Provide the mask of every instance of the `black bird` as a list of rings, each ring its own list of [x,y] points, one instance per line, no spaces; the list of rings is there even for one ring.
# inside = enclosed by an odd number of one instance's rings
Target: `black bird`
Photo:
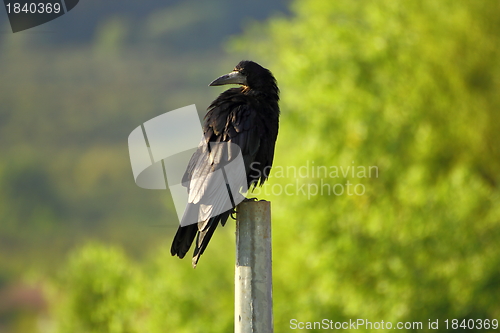
[[[227,159],[219,150],[210,150],[210,144],[225,142],[236,144],[240,148],[245,166],[248,189],[264,183],[269,175],[273,160],[279,124],[279,91],[276,80],[269,70],[252,61],[240,61],[233,71],[214,80],[209,86],[215,86],[229,84],[237,84],[242,86],[226,90],[208,107],[203,126],[204,137],[197,150],[192,157],[183,178],[183,184],[188,187],[189,199],[187,211],[192,201],[192,194],[204,187],[204,178]],[[208,244],[219,223],[224,226],[233,209],[200,222],[195,221],[186,221],[186,212],[174,238],[171,248],[171,254],[180,258],[185,256],[196,236],[195,247],[192,262],[194,268]],[[209,155],[209,158],[201,159],[202,154]]]

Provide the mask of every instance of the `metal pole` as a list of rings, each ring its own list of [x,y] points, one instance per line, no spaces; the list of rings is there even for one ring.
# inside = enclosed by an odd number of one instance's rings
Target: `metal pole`
[[[236,258],[235,281],[235,333],[273,333],[272,293],[272,268],[271,235],[270,201],[246,201],[239,204],[237,208],[236,235]]]

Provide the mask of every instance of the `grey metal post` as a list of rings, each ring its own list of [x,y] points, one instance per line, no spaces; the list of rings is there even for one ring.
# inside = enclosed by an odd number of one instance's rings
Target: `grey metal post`
[[[237,208],[236,235],[236,258],[235,281],[235,333],[273,333],[272,287],[272,268],[271,235],[270,201],[246,201],[239,204]]]

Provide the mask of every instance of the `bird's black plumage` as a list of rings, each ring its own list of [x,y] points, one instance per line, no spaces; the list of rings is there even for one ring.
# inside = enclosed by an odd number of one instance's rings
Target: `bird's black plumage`
[[[226,162],[227,156],[223,154],[217,149],[211,150],[211,143],[229,142],[235,144],[240,148],[245,166],[248,188],[263,184],[269,175],[273,160],[275,144],[278,132],[279,114],[279,91],[275,78],[269,70],[252,61],[241,61],[231,73],[224,75],[213,81],[210,86],[236,83],[242,86],[224,91],[208,108],[203,125],[204,138],[190,161],[183,179],[183,184],[187,184],[189,195],[188,206],[186,210],[199,208],[191,203],[199,199],[196,195],[214,195],[200,190],[206,188],[205,177],[220,164]],[[193,268],[203,253],[219,223],[224,226],[232,211],[231,209],[221,214],[197,223],[182,220],[181,225],[185,225],[190,222],[194,224],[179,227],[172,244],[171,254],[183,258],[196,238],[193,260]],[[208,154],[210,159],[202,158]],[[186,211],[183,217],[189,216]]]

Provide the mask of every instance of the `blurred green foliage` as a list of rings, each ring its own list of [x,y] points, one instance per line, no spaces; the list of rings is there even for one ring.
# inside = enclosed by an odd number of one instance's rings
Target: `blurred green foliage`
[[[159,251],[140,265],[131,261],[117,248],[91,243],[73,253],[66,266],[49,288],[52,300],[52,315],[57,319],[52,328],[53,332],[83,332],[87,333],[102,332],[124,333],[145,332],[230,332],[233,326],[233,259],[223,247],[214,248],[211,254],[219,260],[211,259],[209,263],[193,270],[187,261],[172,260],[168,247]],[[231,242],[231,233],[222,232],[218,239],[223,238],[225,242]]]
[[[380,176],[369,178],[348,177],[351,182],[364,184],[365,195],[317,195],[308,200],[303,196],[274,196],[275,264],[275,302],[276,328],[284,329],[291,317],[303,320],[366,318],[375,321],[422,321],[452,318],[498,318],[500,314],[500,236],[500,147],[500,63],[500,3],[494,2],[458,1],[334,1],[306,0],[294,2],[295,18],[276,18],[264,26],[254,26],[244,39],[233,39],[233,47],[248,52],[258,52],[277,76],[282,90],[282,124],[276,158],[276,165],[305,165],[307,161],[326,166],[378,166]],[[322,184],[319,178],[299,179],[300,184]],[[322,179],[329,184],[344,183],[346,179]],[[291,181],[285,178],[270,180],[285,185]]]
[[[137,309],[140,304],[140,297],[143,293],[141,282],[137,269],[128,261],[123,253],[115,249],[108,249],[101,246],[89,244],[78,253],[70,258],[62,278],[64,282],[58,284],[58,289],[63,293],[62,300],[67,299],[63,306],[58,307],[62,320],[58,323],[62,332],[108,332],[112,333],[123,332],[140,332],[138,328],[140,313]]]
[[[500,93],[500,4],[495,1],[347,1],[294,0],[291,18],[276,17],[264,25],[251,25],[245,35],[232,40],[229,48],[273,70],[282,92],[282,117],[273,175],[263,191],[279,193],[259,196],[273,201],[273,228],[275,332],[289,331],[291,318],[303,321],[366,319],[372,321],[420,321],[454,319],[500,319],[500,188]],[[160,239],[168,244],[173,228],[162,233],[124,226],[134,221],[157,221],[166,214],[157,192],[134,189],[123,140],[133,128],[161,110],[183,106],[188,97],[182,90],[192,81],[208,81],[227,70],[194,65],[196,57],[173,59],[179,67],[168,66],[153,55],[121,53],[121,36],[127,25],[118,19],[104,27],[99,46],[88,60],[88,53],[47,54],[35,62],[11,45],[4,57],[16,58],[16,65],[2,72],[11,83],[2,92],[0,139],[4,142],[0,199],[3,237],[11,242],[26,220],[36,220],[39,234],[47,223],[77,224],[77,232],[99,222],[110,229],[103,240],[115,240],[134,230],[133,248],[149,247],[155,249]],[[218,232],[196,270],[192,270],[188,260],[171,259],[167,248],[152,252],[140,263],[117,248],[91,244],[75,252],[51,286],[52,312],[56,332],[232,332],[234,238],[230,224]],[[280,168],[308,166],[377,167],[378,175],[364,178],[354,175],[294,177],[275,173]],[[364,195],[311,193],[346,182],[363,185]],[[40,84],[53,74],[72,85],[49,86]],[[22,211],[12,207],[15,196],[24,198],[15,204],[41,202]],[[38,186],[31,192],[19,192],[27,178]],[[9,110],[29,110],[40,104],[40,114],[14,113]],[[25,137],[36,137],[36,145],[19,144]],[[57,92],[72,99],[49,99]],[[27,73],[28,79],[20,81],[18,73]],[[292,196],[282,193],[289,183]],[[165,90],[175,101],[165,101]],[[50,163],[43,157],[48,154],[55,157]],[[87,64],[80,71],[75,63]],[[301,185],[310,196],[297,190]],[[22,99],[23,91],[33,98]],[[163,78],[187,78],[180,81]],[[65,242],[58,249],[69,247]]]

